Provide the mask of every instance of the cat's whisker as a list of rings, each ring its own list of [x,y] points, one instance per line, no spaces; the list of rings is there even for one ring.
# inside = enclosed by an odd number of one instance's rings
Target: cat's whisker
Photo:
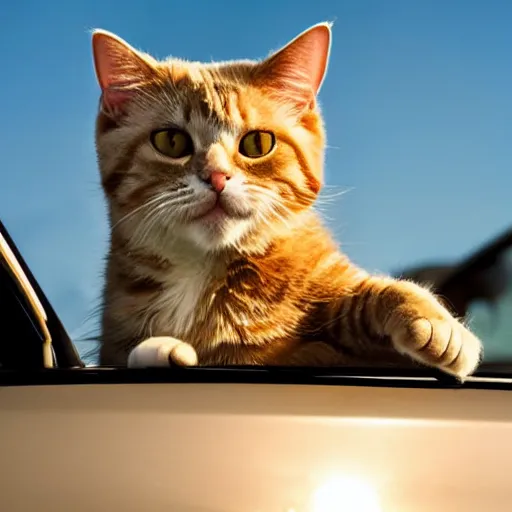
[[[193,193],[187,197],[179,200],[165,201],[158,205],[147,213],[145,217],[147,222],[146,227],[150,229],[156,225],[164,225],[168,227],[176,223],[181,217],[181,210],[186,207],[195,202]]]
[[[116,229],[119,225],[138,213],[143,210],[149,207],[160,200],[160,197],[158,196],[139,206],[125,215],[110,227],[112,231]]]
[[[157,221],[161,215],[161,211],[153,209],[145,214],[143,220],[137,227],[135,236],[137,239],[138,243],[142,244],[146,243],[149,237],[153,232],[153,230]]]
[[[135,243],[142,244],[146,243],[150,237],[155,236],[155,230],[165,225],[167,227],[176,222],[174,218],[176,215],[169,215],[171,206],[174,214],[176,212],[175,207],[192,201],[195,194],[191,191],[186,194],[181,194],[180,196],[169,199],[169,193],[159,196],[160,201],[146,206],[153,207],[144,212],[141,220],[136,224],[132,236]]]
[[[287,215],[293,215],[293,211],[285,205],[285,199],[281,197],[278,193],[272,190],[262,187],[255,185],[251,184],[247,186],[248,191],[252,192],[254,196],[265,196],[266,199],[270,199],[270,202],[278,204],[280,208],[284,209]],[[309,207],[309,204],[305,205]]]
[[[192,190],[186,190],[179,194],[167,192],[158,196],[144,204],[143,206],[136,209],[117,222],[117,226],[122,222],[124,222],[133,216],[140,213],[145,209],[149,209],[150,211],[155,210],[163,209],[167,207],[173,206],[191,198],[194,194]]]
[[[329,200],[336,199],[352,191],[354,189],[350,188],[352,189],[348,189],[340,190],[340,191],[327,194],[325,192],[321,192],[318,197],[317,200]]]
[[[337,204],[337,200],[352,189],[348,189],[346,190],[342,190],[338,192],[329,194],[321,193],[314,202],[312,206],[313,210],[323,212],[329,209],[334,205]]]
[[[274,202],[282,204],[282,206],[286,208],[283,201],[285,201],[279,195],[278,193],[272,190],[262,187],[255,185],[250,185],[246,187],[248,191],[253,193],[254,197],[255,196],[259,195],[271,200]]]
[[[311,207],[313,211],[317,211],[322,212],[331,211],[332,209],[336,204],[335,202],[322,202],[318,203],[314,203]]]
[[[168,192],[161,193],[154,197],[149,200],[133,210],[129,212],[115,223],[111,228],[112,231],[121,224],[125,222],[142,211],[151,207],[160,202],[165,202],[170,199],[180,200],[194,193],[191,189],[185,189],[183,190]]]
[[[252,184],[246,184],[245,186],[246,190],[250,192],[254,192],[263,194],[270,195],[274,197],[278,197],[278,195],[276,191],[258,185]]]

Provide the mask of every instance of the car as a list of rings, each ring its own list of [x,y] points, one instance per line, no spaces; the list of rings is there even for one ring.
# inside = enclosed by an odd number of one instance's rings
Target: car
[[[487,367],[485,362],[475,375],[462,382],[428,368],[333,368],[329,369],[249,367],[145,369],[86,366],[58,317],[5,228],[0,222],[0,291],[3,328],[0,343],[0,470],[1,474],[0,511],[88,512],[92,511],[213,512],[370,512],[509,511],[512,507],[512,442],[512,366]]]

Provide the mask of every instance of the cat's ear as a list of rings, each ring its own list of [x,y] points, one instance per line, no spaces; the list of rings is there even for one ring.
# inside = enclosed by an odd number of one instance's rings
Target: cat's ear
[[[126,102],[130,100],[138,88],[154,76],[154,68],[151,63],[148,56],[142,54],[116,35],[102,30],[94,30],[92,37],[92,46],[96,76],[102,91],[102,107],[112,114],[121,113]]]
[[[257,77],[261,80],[263,87],[269,87],[283,99],[293,102],[300,109],[313,105],[327,71],[331,42],[331,23],[320,23],[309,28],[286,45],[261,63],[257,72]]]

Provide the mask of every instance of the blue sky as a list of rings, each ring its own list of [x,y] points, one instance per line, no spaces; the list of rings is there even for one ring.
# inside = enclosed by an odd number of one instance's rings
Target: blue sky
[[[326,119],[329,143],[326,172],[327,194],[348,190],[326,209],[329,223],[351,258],[371,270],[389,271],[412,264],[460,257],[512,223],[512,2],[493,0],[397,0],[233,1],[164,2],[123,0],[25,1],[2,6],[0,40],[2,55],[0,146],[1,160],[0,215],[72,335],[95,326],[82,323],[99,299],[107,230],[104,201],[99,185],[94,148],[93,133],[98,94],[90,51],[90,29],[97,27],[113,31],[135,46],[159,57],[170,55],[200,60],[264,57],[312,24],[325,20],[336,21],[329,72],[320,95]]]

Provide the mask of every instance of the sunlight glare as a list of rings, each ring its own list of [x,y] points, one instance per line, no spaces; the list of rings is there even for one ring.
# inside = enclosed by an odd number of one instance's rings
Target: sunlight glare
[[[376,491],[373,487],[363,480],[353,477],[336,476],[330,478],[321,485],[315,492],[313,496],[311,512],[382,512]]]

